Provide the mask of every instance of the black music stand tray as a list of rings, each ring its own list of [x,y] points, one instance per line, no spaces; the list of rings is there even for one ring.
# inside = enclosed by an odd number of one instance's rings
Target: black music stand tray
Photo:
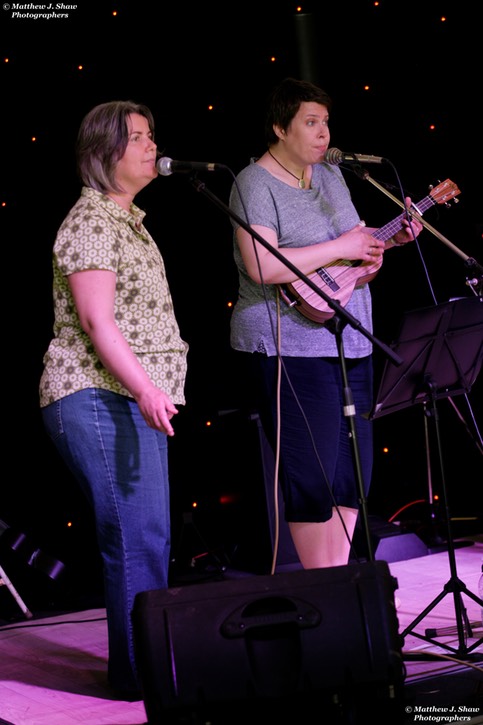
[[[370,415],[371,419],[420,403],[429,404],[429,412],[434,420],[441,479],[442,501],[445,511],[447,530],[447,545],[451,576],[443,590],[414,620],[401,634],[403,638],[411,631],[416,637],[439,646],[459,656],[467,656],[483,642],[483,637],[468,647],[465,634],[472,636],[471,628],[462,600],[463,593],[483,607],[483,601],[469,590],[457,575],[454,544],[452,535],[438,420],[437,399],[469,392],[479,373],[483,360],[483,299],[478,297],[456,299],[433,307],[406,312],[403,317],[399,341],[391,345],[404,361],[398,368],[386,361],[374,409]],[[425,636],[412,630],[449,593],[453,594],[458,640],[458,649],[434,640],[435,630],[426,630]]]

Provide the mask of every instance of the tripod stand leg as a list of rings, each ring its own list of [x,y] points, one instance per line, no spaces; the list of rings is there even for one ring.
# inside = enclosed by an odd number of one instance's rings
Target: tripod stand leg
[[[437,596],[401,633],[403,640],[407,634],[412,633],[418,637],[422,637],[413,631],[414,627],[418,625],[437,604],[446,596],[447,592],[444,591],[437,595]]]
[[[426,637],[433,637],[444,636],[445,634],[450,635],[457,633],[461,638],[462,632],[466,632],[468,636],[473,637],[473,627],[477,628],[477,623],[471,623],[468,616],[466,608],[462,607],[459,610],[455,602],[455,609],[461,612],[461,616],[463,624],[463,630],[460,629],[460,623],[458,620],[457,626],[443,628],[439,629],[431,628],[426,628],[425,633]]]
[[[404,640],[407,634],[411,633],[416,637],[427,642],[438,646],[459,656],[467,656],[482,645],[483,638],[481,638],[468,647],[466,643],[466,638],[473,635],[471,625],[468,619],[467,613],[462,601],[462,593],[464,593],[476,602],[483,606],[483,602],[477,596],[467,589],[464,583],[456,577],[449,580],[442,591],[413,621],[401,634]],[[454,604],[456,619],[456,629],[458,636],[458,648],[448,645],[433,638],[440,635],[448,635],[452,633],[446,631],[439,632],[435,629],[426,629],[425,636],[415,631],[414,627],[421,622],[434,607],[449,593],[453,593]]]
[[[0,565],[0,582],[3,582],[5,584],[16,601],[21,610],[27,619],[29,619],[33,616],[23,601],[12,583],[6,574],[3,568]]]

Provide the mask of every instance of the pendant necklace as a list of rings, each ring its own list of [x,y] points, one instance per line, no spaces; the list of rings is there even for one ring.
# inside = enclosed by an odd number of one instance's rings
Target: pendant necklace
[[[298,177],[284,166],[271,152],[269,148],[268,150],[269,155],[276,161],[276,163],[283,169],[298,181],[298,187],[301,189],[305,189],[304,170],[302,171],[302,175],[300,178]]]

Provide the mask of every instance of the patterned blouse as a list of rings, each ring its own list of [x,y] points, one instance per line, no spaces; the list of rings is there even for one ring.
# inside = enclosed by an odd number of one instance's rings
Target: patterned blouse
[[[188,345],[181,338],[174,312],[163,260],[158,247],[143,225],[145,213],[132,203],[129,213],[108,197],[91,188],[84,187],[78,200],[61,225],[54,244],[53,263],[54,336],[44,357],[44,368],[40,383],[40,405],[43,407],[72,393],[88,388],[97,387],[131,397],[130,393],[103,367],[87,334],[82,330],[67,278],[72,273],[85,270],[109,270],[116,273],[115,319],[122,333],[153,383],[167,393],[175,404],[185,404],[184,387],[186,378]]]

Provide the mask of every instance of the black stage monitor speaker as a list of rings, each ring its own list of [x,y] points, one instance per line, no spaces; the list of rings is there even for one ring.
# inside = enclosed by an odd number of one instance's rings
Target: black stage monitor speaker
[[[302,570],[143,592],[137,595],[133,612],[134,639],[145,707],[149,725],[164,725],[175,723],[223,725],[244,725],[263,713],[267,723],[359,723],[384,721],[393,725],[402,721],[403,664],[394,597],[397,581],[390,575],[387,562],[378,561],[326,569]]]
[[[388,563],[402,561],[429,555],[428,546],[413,532],[405,532],[397,525],[375,516],[369,515],[368,520],[372,548],[375,559],[387,561]],[[352,544],[355,558],[359,561],[369,558],[366,536],[360,517],[354,532]]]

